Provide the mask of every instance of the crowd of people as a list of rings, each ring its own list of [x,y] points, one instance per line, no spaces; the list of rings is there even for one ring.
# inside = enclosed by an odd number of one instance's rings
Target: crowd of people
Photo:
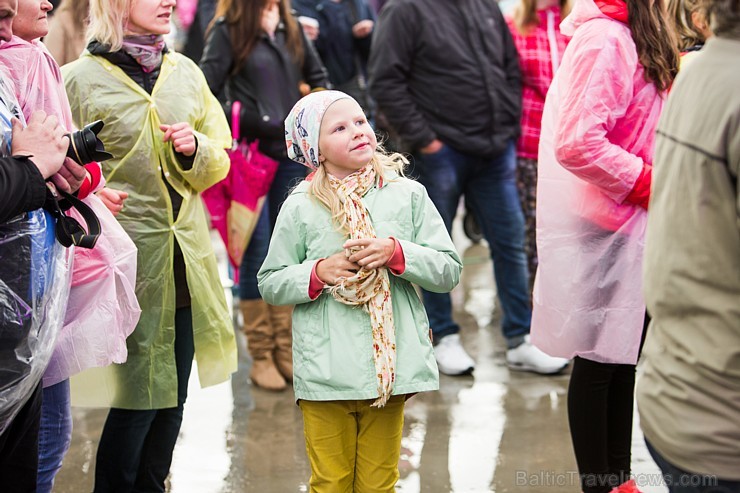
[[[164,492],[184,411],[193,359],[203,387],[227,381],[238,365],[231,313],[220,280],[202,193],[226,179],[236,149],[273,166],[246,245],[233,270],[254,385],[273,392],[292,387],[303,417],[311,491],[395,492],[406,399],[440,388],[439,372],[456,378],[474,372],[475,363],[462,344],[449,293],[458,283],[464,266],[449,235],[462,199],[490,248],[509,369],[545,375],[558,374],[571,364],[567,415],[582,493],[633,493],[639,491],[630,471],[634,400],[648,446],[672,493],[740,493],[740,238],[740,0],[515,0],[505,15],[495,0],[182,0],[63,0],[55,17],[49,0],[0,0],[0,210],[0,490],[11,492],[50,492],[72,437],[71,400],[109,408],[95,459],[94,492]],[[176,47],[168,40],[174,25],[181,31]]]

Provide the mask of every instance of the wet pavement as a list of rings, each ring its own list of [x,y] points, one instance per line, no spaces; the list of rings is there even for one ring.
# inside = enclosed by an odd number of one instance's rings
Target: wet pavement
[[[456,319],[461,325],[463,342],[477,363],[472,377],[442,377],[440,391],[415,395],[406,406],[398,491],[406,493],[475,493],[496,492],[567,493],[580,491],[567,421],[566,396],[569,373],[549,377],[510,371],[505,364],[505,345],[501,333],[487,247],[469,243],[457,226],[452,234],[465,261],[462,282],[452,293]],[[309,467],[305,453],[300,410],[294,403],[291,390],[277,394],[256,389],[249,383],[244,337],[238,334],[240,347],[239,370],[229,383],[200,390],[194,370],[181,433],[174,455],[169,490],[174,493],[308,492]],[[75,408],[73,441],[53,491],[61,493],[87,493],[92,491],[95,451],[107,410]],[[633,472],[644,493],[663,493],[668,490],[660,483],[660,472],[648,454],[636,419],[633,441]]]

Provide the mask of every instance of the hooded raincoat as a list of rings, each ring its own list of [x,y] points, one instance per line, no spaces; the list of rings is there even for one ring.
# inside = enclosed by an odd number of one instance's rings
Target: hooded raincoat
[[[141,311],[135,295],[136,261],[136,247],[114,217],[95,194],[91,194],[82,201],[92,209],[101,223],[102,232],[93,249],[75,248],[70,292],[63,326],[55,344],[54,352],[45,373],[43,382],[45,387],[61,382],[70,376],[91,367],[98,367],[126,361],[126,339],[134,329]],[[75,130],[60,70],[44,44],[37,40],[29,42],[15,36],[0,46],[0,62],[7,68],[9,84],[13,86],[21,109],[27,119],[33,112],[41,110],[58,117],[61,125],[70,132]],[[67,213],[82,223],[82,216],[71,208]]]
[[[75,123],[79,126],[98,119],[106,122],[100,138],[115,157],[103,163],[103,173],[109,186],[130,193],[125,206],[117,218],[138,248],[137,295],[142,311],[139,323],[127,341],[128,359],[124,365],[114,365],[106,376],[112,406],[129,409],[157,409],[177,406],[177,380],[174,350],[175,285],[173,270],[174,243],[176,239],[184,255],[188,286],[191,294],[195,351],[201,386],[208,386],[225,381],[236,368],[236,348],[231,321],[212,248],[204,210],[199,193],[227,176],[229,161],[225,149],[231,146],[230,132],[222,110],[197,66],[184,56],[172,52],[164,54],[159,77],[150,95],[119,68],[103,58],[86,52],[81,58],[62,69]],[[171,142],[164,143],[159,125],[188,121],[195,131],[198,147],[192,168],[184,169],[177,160]],[[178,216],[174,221],[172,204],[164,179],[184,198]],[[97,395],[106,393],[98,388]],[[102,402],[86,401],[90,405]]]
[[[603,363],[636,364],[645,314],[641,270],[647,214],[643,208],[625,201],[652,157],[656,124],[664,101],[653,83],[646,81],[628,25],[604,15],[593,0],[578,0],[571,13],[561,25],[561,32],[572,37],[547,97],[543,116],[540,146],[537,200],[537,242],[539,263],[533,296],[532,342],[550,355],[569,358],[577,356]]]

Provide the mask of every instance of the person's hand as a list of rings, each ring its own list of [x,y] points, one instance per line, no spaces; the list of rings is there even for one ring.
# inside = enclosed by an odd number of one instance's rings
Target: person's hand
[[[440,140],[436,139],[427,145],[421,148],[420,151],[423,154],[432,154],[440,151],[444,145]]]
[[[364,38],[371,34],[373,30],[374,24],[372,20],[367,19],[358,22],[352,26],[352,32],[354,37],[360,39]]]
[[[314,41],[319,37],[320,31],[319,23],[316,19],[309,17],[303,16],[299,16],[298,20],[302,28],[305,35],[309,40]]]
[[[114,216],[118,214],[122,209],[126,198],[128,198],[128,193],[123,191],[112,189],[106,187],[97,192],[97,195]]]
[[[195,153],[196,149],[196,142],[192,127],[186,122],[181,122],[170,125],[160,124],[160,130],[164,132],[163,142],[172,141],[175,151],[189,157]]]
[[[389,238],[365,238],[363,239],[349,240],[344,243],[343,248],[348,249],[358,249],[347,260],[369,270],[373,270],[383,266],[387,263],[393,254],[395,249],[395,243],[393,239]]]
[[[344,251],[332,255],[319,262],[316,267],[316,274],[322,282],[328,285],[335,285],[342,279],[353,277],[359,271],[360,267],[357,263],[349,261]]]
[[[85,168],[68,157],[64,160],[64,164],[56,174],[52,175],[51,180],[55,185],[57,189],[69,193],[74,193],[80,188],[85,178],[89,176],[89,174]]]
[[[263,30],[270,38],[274,37],[276,29],[280,22],[280,15],[278,5],[277,3],[268,3],[267,7],[263,9],[262,13],[261,26]]]
[[[31,160],[39,170],[44,178],[47,179],[59,171],[64,163],[69,142],[65,135],[65,129],[59,125],[58,120],[54,115],[48,115],[41,110],[31,115],[25,129],[17,118],[12,120],[12,134],[11,155],[32,156]]]

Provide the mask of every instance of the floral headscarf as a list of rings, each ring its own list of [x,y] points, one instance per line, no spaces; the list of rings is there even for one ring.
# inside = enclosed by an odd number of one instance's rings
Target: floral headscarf
[[[299,100],[292,109],[285,121],[285,133],[287,152],[289,158],[314,170],[319,167],[319,151],[318,146],[320,125],[325,112],[331,104],[340,99],[351,98],[351,96],[339,91],[326,90],[312,93]]]

